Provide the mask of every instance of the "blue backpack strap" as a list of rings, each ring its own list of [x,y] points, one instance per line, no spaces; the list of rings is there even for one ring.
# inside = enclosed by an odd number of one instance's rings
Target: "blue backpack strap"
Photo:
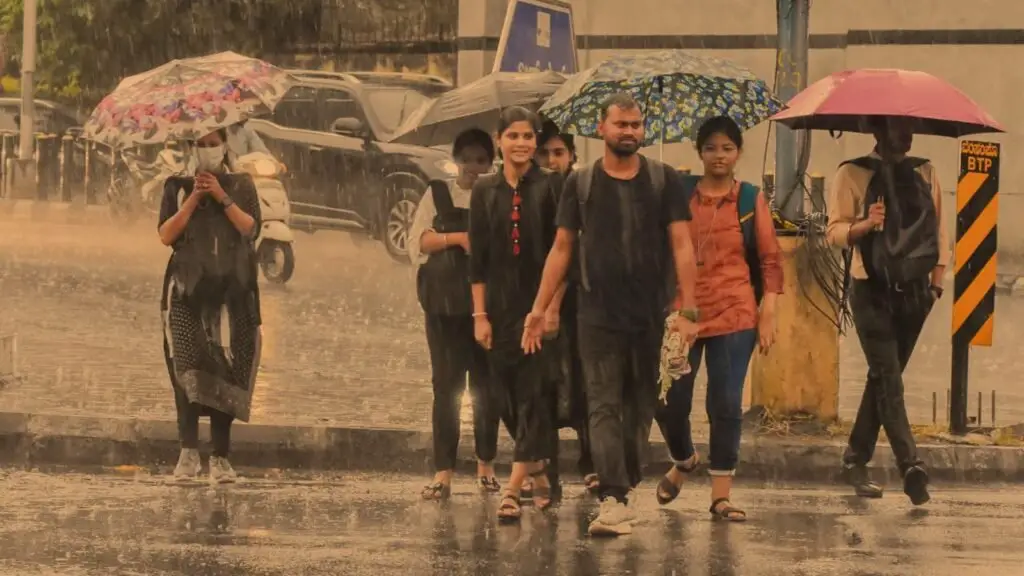
[[[760,191],[756,185],[748,182],[742,182],[739,189],[738,206],[738,214],[745,252],[746,259],[750,274],[751,283],[754,289],[755,299],[759,304],[763,296],[764,288],[756,235],[755,217],[758,195]]]
[[[700,175],[684,174],[680,173],[679,176],[682,190],[684,193],[688,202],[692,199],[693,194],[695,193],[701,177]]]

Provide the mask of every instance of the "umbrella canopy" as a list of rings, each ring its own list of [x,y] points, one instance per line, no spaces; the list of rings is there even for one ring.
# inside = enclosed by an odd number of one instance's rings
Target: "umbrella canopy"
[[[541,108],[541,112],[566,132],[587,137],[598,137],[601,105],[607,97],[617,92],[629,92],[638,102],[645,117],[645,146],[660,142],[671,143],[695,138],[697,130],[706,119],[718,116],[729,116],[743,128],[751,128],[783,108],[782,103],[774,97],[765,83],[748,70],[730,61],[712,57],[697,56],[680,50],[667,50],[612,57],[568,80]]]
[[[448,145],[452,143],[460,132],[470,128],[478,128],[490,133],[496,129],[500,113],[505,107],[522,106],[535,110],[565,82],[565,76],[552,71],[542,72],[496,72],[470,83],[447,92],[417,109],[397,130],[391,141],[424,146]]]
[[[872,130],[864,118],[875,116],[907,117],[921,120],[915,133],[958,138],[968,134],[1005,132],[1004,128],[970,98],[952,85],[925,72],[894,69],[861,69],[838,72],[813,84],[795,96],[788,104],[787,109],[770,118],[794,129],[824,130],[867,133]]]
[[[204,57],[172,61],[150,71],[124,79],[115,91],[102,100],[83,127],[85,137],[116,147],[161,143],[169,139],[196,139],[215,130],[236,124],[255,116],[270,113],[295,80],[287,73],[263,61],[229,52]]]

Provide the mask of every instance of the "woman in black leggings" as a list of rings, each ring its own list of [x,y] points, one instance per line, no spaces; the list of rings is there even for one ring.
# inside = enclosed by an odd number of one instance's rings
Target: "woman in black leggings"
[[[503,402],[498,388],[493,385],[485,350],[474,341],[469,282],[469,208],[472,188],[480,175],[491,169],[495,155],[493,141],[483,130],[470,130],[458,135],[453,147],[453,155],[460,173],[453,183],[433,181],[421,199],[410,232],[409,252],[413,263],[419,266],[417,276],[417,293],[425,314],[426,336],[431,359],[434,398],[432,420],[435,475],[432,483],[423,490],[422,497],[428,500],[442,500],[450,497],[460,432],[460,411],[468,375],[469,389],[472,397],[478,489],[485,493],[500,491],[493,467],[496,450],[499,418]]]

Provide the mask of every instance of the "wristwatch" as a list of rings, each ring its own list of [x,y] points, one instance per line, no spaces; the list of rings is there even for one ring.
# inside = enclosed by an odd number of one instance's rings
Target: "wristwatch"
[[[226,209],[233,205],[234,203],[233,199],[229,196],[225,196],[223,200],[221,201],[222,207]]]
[[[944,288],[939,285],[930,285],[930,290],[935,296],[936,300],[941,299],[944,292]]]

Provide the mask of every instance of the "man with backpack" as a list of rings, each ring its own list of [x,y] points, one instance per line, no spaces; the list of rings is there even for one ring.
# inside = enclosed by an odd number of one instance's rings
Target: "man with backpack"
[[[877,144],[872,154],[840,164],[830,191],[827,235],[830,242],[847,250],[849,304],[858,336],[869,367],[865,390],[843,459],[843,476],[860,497],[881,498],[882,487],[870,479],[866,468],[873,456],[880,429],[885,429],[903,479],[904,491],[916,506],[929,501],[928,476],[918,456],[906,409],[902,375],[931,308],[942,295],[942,277],[951,253],[942,224],[941,190],[934,167],[927,160],[907,156],[913,142],[913,120],[904,118],[873,118],[869,120]]]
[[[600,513],[588,528],[591,534],[611,535],[628,534],[636,518],[634,510],[628,507],[628,492],[642,480],[642,466],[659,393],[659,361],[667,307],[673,294],[669,294],[668,276],[676,277],[681,290],[683,313],[688,320],[676,325],[683,338],[691,342],[696,336],[695,288],[696,264],[688,224],[690,217],[689,205],[677,170],[637,154],[644,137],[644,118],[638,105],[627,93],[613,95],[602,105],[600,131],[606,146],[603,158],[569,176],[559,202],[557,235],[545,267],[539,290],[524,330],[523,345],[527,352],[539,350],[545,311],[568,272],[578,238],[579,253],[578,327],[594,462],[599,479]]]

